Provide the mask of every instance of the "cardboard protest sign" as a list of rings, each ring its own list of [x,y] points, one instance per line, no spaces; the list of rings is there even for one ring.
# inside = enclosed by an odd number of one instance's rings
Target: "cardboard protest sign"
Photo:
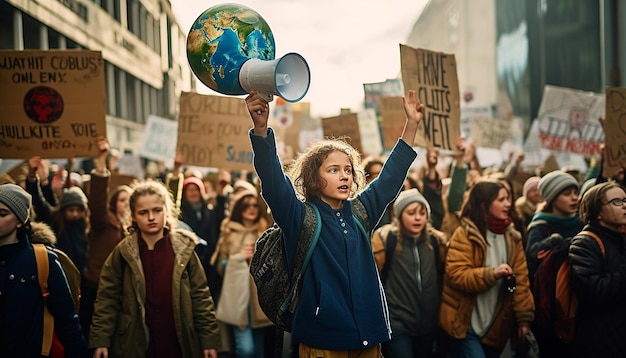
[[[3,158],[29,158],[36,155],[48,158],[69,157],[94,157],[98,152],[96,145],[97,137],[106,136],[105,87],[103,60],[100,52],[93,51],[71,50],[48,51],[44,50],[8,51],[2,50],[0,55],[0,150]]]
[[[605,91],[606,95],[606,101],[605,118],[602,122],[605,135],[605,143],[603,169],[603,175],[608,178],[612,176],[622,165],[622,163],[626,164],[626,88],[612,87],[607,87]]]
[[[388,150],[391,150],[401,136],[406,120],[406,115],[404,110],[404,106],[402,101],[402,97],[383,97],[380,103],[382,117],[381,128],[381,132],[384,148]],[[422,148],[428,148],[429,144],[424,137],[424,136],[417,134],[413,145]]]
[[[476,145],[477,147],[494,148],[501,148],[502,144],[510,138],[510,130],[511,124],[509,120],[476,116],[477,117],[472,118],[471,125],[471,137]]]
[[[599,157],[601,145],[604,141],[604,133],[598,119],[603,116],[605,108],[605,96],[600,94],[547,85],[544,89],[543,97],[538,114],[540,146],[551,150],[579,154],[588,157]]]
[[[380,131],[378,121],[374,109],[369,108],[357,113],[358,123],[362,146],[364,154],[376,156],[382,154],[382,147]]]
[[[241,170],[253,170],[252,164],[253,156],[248,135],[248,131],[252,125],[245,102],[242,98],[206,95],[182,91],[180,99],[180,111],[178,125],[177,151],[184,156],[185,164],[194,166]]]
[[[381,132],[384,149],[391,150],[401,135],[405,124],[406,118],[401,97],[382,97],[380,103],[380,107],[382,119],[381,126]],[[422,136],[416,136],[422,140],[421,144],[426,144]]]
[[[459,90],[455,58],[453,54],[438,53],[422,49],[414,49],[405,45],[400,45],[402,77],[405,91],[416,90],[419,101],[425,105],[424,118],[418,127],[418,136],[422,136],[431,146],[453,150],[457,139],[460,135],[460,107]]]
[[[362,154],[364,153],[362,149],[360,130],[359,132],[358,118],[356,113],[350,113],[344,114],[335,117],[323,118],[322,121],[322,125],[324,137],[329,138],[335,138],[339,139],[343,138]]]
[[[119,158],[117,162],[118,172],[119,175],[125,175],[132,176],[138,178],[145,178],[145,173],[141,159],[138,155],[126,154]]]
[[[384,82],[372,83],[367,83],[363,84],[365,97],[364,106],[367,109],[374,109],[376,116],[381,116],[380,104],[383,97],[404,96],[404,91],[401,79],[388,79]]]
[[[460,124],[460,128],[461,132],[467,140],[471,137],[471,133],[472,119],[475,117],[481,117],[492,118],[494,117],[492,107],[490,106],[481,106],[471,107],[467,106],[465,107],[461,107]]]
[[[141,146],[138,151],[138,154],[142,157],[159,161],[166,161],[173,160],[176,154],[176,141],[173,140],[172,134],[178,132],[178,122],[153,115],[149,115],[147,119],[144,132],[144,137]]]

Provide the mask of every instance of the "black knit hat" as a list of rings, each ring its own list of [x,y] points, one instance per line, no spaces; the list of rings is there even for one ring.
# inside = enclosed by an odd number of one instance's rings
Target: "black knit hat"
[[[60,208],[62,209],[71,206],[80,206],[84,209],[86,209],[88,204],[87,198],[82,189],[76,186],[65,189],[63,192],[60,203]]]

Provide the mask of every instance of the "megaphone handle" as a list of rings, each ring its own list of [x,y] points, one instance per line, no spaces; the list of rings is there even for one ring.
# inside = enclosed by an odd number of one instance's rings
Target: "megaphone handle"
[[[268,103],[272,101],[273,101],[273,96],[272,94],[260,93],[258,94],[265,99]],[[261,110],[257,110],[257,114],[259,114],[259,116],[262,112]]]

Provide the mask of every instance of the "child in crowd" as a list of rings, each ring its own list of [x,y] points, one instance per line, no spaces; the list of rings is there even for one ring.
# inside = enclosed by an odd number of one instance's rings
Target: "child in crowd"
[[[220,339],[213,303],[202,264],[194,250],[197,240],[195,234],[176,228],[177,216],[170,194],[162,183],[150,180],[134,183],[129,201],[129,212],[125,218],[128,230],[126,237],[115,247],[102,268],[89,338],[89,346],[96,349],[93,357],[98,358],[110,356],[139,357],[217,357]]]
[[[527,242],[525,250],[528,263],[529,276],[532,282],[539,263],[537,253],[555,245],[560,239],[569,239],[581,231],[583,225],[578,216],[579,194],[579,183],[572,175],[558,170],[545,174],[538,183],[538,188],[541,196],[546,203],[533,217],[527,231]]]
[[[245,100],[254,126],[249,133],[254,154],[254,167],[261,181],[263,197],[271,210],[274,219],[284,232],[288,267],[292,266],[305,214],[305,200],[318,208],[321,214],[321,234],[309,265],[303,275],[300,297],[293,317],[292,338],[299,343],[299,357],[342,357],[358,355],[362,358],[380,358],[380,344],[389,340],[391,332],[385,295],[377,273],[376,265],[371,251],[369,233],[360,232],[359,225],[371,228],[378,222],[386,207],[397,195],[404,182],[408,169],[418,154],[412,149],[418,125],[423,116],[424,106],[419,103],[415,91],[411,90],[403,101],[407,117],[401,138],[389,155],[378,177],[366,187],[364,174],[360,165],[360,154],[347,143],[337,140],[325,140],[314,144],[291,165],[290,177],[285,175],[277,153],[274,131],[267,126],[269,106],[266,100],[253,90]],[[361,205],[367,213],[366,222],[356,223],[352,215],[355,205]]]
[[[443,273],[444,254],[447,240],[444,234],[434,229],[430,223],[431,209],[427,200],[415,187],[401,192],[393,205],[395,219],[392,224],[385,225],[376,230],[372,236],[372,247],[384,287],[388,304],[392,331],[391,340],[383,344],[382,351],[385,357],[391,358],[434,357],[436,344],[438,348],[443,348],[441,341],[437,342],[439,305],[441,301],[441,284]]]
[[[30,214],[31,210],[31,195],[15,184],[2,184],[0,190],[0,357],[42,357],[42,339],[44,332],[44,305],[48,308],[54,319],[54,332],[63,346],[65,357],[82,358],[87,354],[87,345],[76,313],[73,298],[62,268],[54,253],[48,252],[49,269],[48,276],[48,287],[49,295],[44,302],[38,280],[38,271],[34,251],[29,239],[34,235],[41,235],[31,228]],[[49,230],[48,241],[54,242],[54,235]]]

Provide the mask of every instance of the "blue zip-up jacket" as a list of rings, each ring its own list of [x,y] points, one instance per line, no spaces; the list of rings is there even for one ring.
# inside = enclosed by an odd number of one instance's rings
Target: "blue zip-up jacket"
[[[371,248],[370,239],[361,232],[354,221],[350,202],[346,200],[340,210],[334,210],[320,199],[315,199],[314,203],[320,210],[322,224],[320,237],[308,267],[304,273],[299,301],[293,318],[292,335],[296,341],[317,349],[338,350],[365,349],[389,340],[391,332],[385,296],[378,274]],[[266,138],[249,133],[253,149],[255,170],[261,181],[262,195],[270,208],[274,219],[284,232],[288,264],[292,264],[305,213],[305,204],[297,198],[291,182],[284,172],[276,151],[274,132],[270,127]],[[357,197],[365,206],[369,219],[369,227],[374,228],[387,206],[399,193],[411,164],[418,155],[411,147],[400,139],[390,154],[378,178],[371,182]]]

